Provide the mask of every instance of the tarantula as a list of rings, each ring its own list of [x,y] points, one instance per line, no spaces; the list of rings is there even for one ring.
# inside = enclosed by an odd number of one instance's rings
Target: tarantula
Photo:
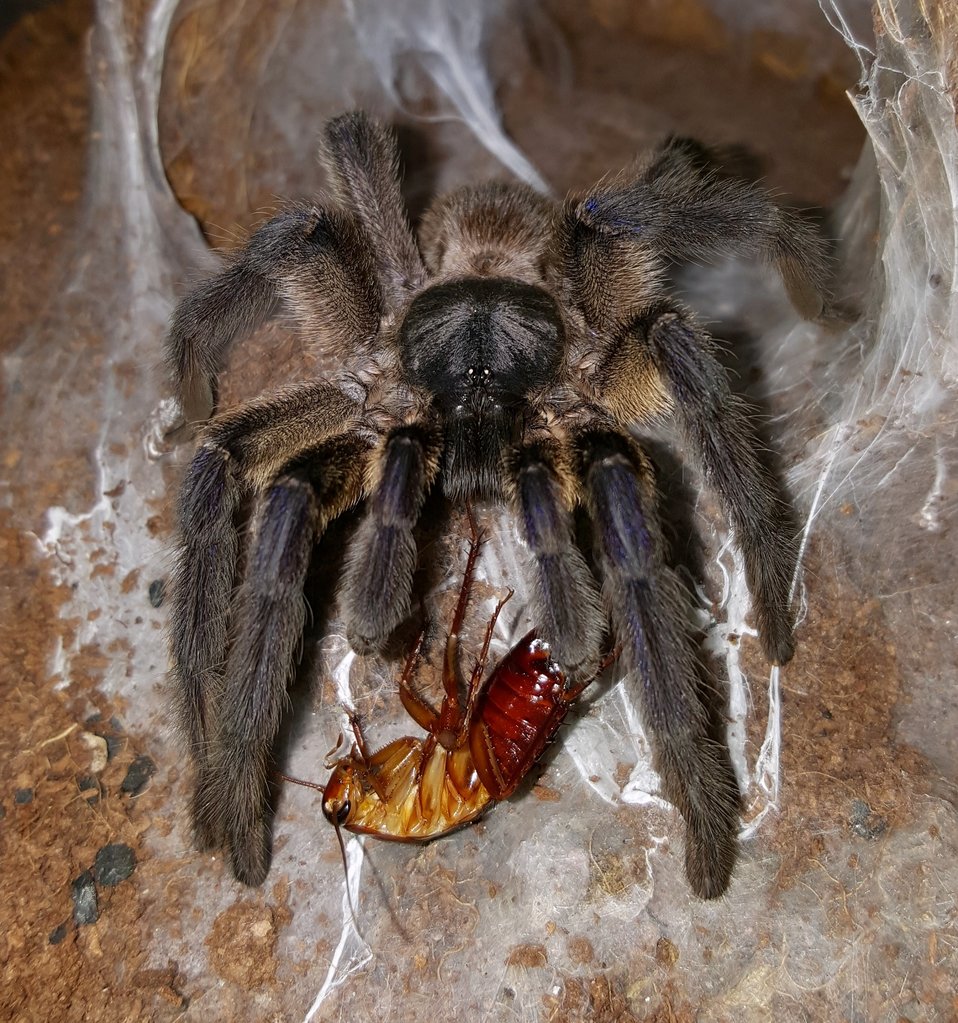
[[[418,517],[429,492],[439,486],[452,503],[477,498],[506,500],[513,506],[530,555],[538,629],[571,674],[595,667],[609,614],[624,657],[640,678],[638,689],[666,792],[687,821],[686,870],[695,893],[709,899],[726,890],[735,856],[738,792],[727,750],[714,736],[698,692],[697,653],[689,630],[689,597],[666,558],[652,467],[634,432],[672,417],[677,420],[708,481],[721,496],[744,560],[764,652],[777,665],[794,654],[789,588],[797,554],[788,506],[763,460],[749,408],[730,390],[710,337],[665,289],[669,263],[731,253],[762,257],[777,266],[795,306],[808,319],[824,315],[828,263],[823,239],[801,216],[776,206],[761,188],[723,172],[699,143],[673,138],[633,167],[559,203],[518,184],[466,187],[435,201],[413,233],[400,194],[397,145],[391,132],[360,113],[348,113],[326,125],[323,150],[336,191],[333,203],[288,207],[259,228],[220,272],[187,294],[174,313],[167,341],[168,359],[187,421],[206,422],[183,484],[171,625],[172,675],[180,720],[197,772],[192,818],[200,847],[227,847],[237,879],[258,885],[268,871],[267,770],[304,624],[303,588],[312,551],[330,521],[360,501],[366,504],[345,565],[342,593],[349,640],[359,652],[380,645],[410,610]],[[216,377],[227,346],[269,315],[277,299],[287,307],[310,343],[323,345],[343,366],[335,378],[298,382],[213,416]],[[574,537],[578,506],[591,523],[599,585]],[[246,496],[254,499],[251,531],[243,553],[234,517]]]

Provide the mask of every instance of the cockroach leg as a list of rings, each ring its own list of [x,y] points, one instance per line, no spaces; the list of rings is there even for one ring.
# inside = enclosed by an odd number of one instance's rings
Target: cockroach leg
[[[364,735],[358,715],[352,710],[348,710],[347,713],[351,728],[354,734],[359,755],[364,765],[368,767],[370,760],[370,756]]]
[[[514,596],[514,591],[510,589],[503,598],[499,600],[491,616],[486,628],[481,649],[471,674],[467,705],[461,728],[461,742],[465,742],[473,718],[476,702],[483,688],[482,682],[487,662],[491,642],[498,619],[505,605]]]

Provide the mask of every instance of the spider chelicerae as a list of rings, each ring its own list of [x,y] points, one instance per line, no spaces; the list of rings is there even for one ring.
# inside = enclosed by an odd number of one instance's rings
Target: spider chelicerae
[[[482,498],[509,502],[527,547],[537,627],[571,677],[596,667],[608,620],[633,674],[666,793],[686,818],[686,874],[697,895],[714,898],[727,888],[735,857],[739,796],[728,753],[701,701],[688,594],[667,560],[651,463],[638,437],[643,429],[673,419],[724,505],[744,561],[763,651],[777,665],[794,654],[789,588],[797,553],[788,505],[763,459],[750,408],[731,391],[709,335],[666,290],[670,264],[729,253],[759,257],[776,266],[797,309],[809,319],[826,314],[827,247],[812,224],[774,203],[760,187],[724,172],[704,146],[675,137],[625,171],[559,203],[516,183],[466,187],[433,202],[413,232],[401,196],[393,133],[361,113],[348,113],[325,126],[323,149],[334,186],[333,202],[288,207],[261,226],[217,274],[193,289],[175,310],[167,342],[169,363],[187,421],[199,425],[199,446],[183,481],[171,620],[172,677],[178,713],[197,774],[191,815],[200,847],[228,849],[236,877],[251,885],[265,880],[270,856],[267,792],[269,763],[304,627],[304,583],[314,549],[330,521],[361,501],[364,513],[350,543],[341,589],[348,639],[359,652],[380,646],[410,611],[419,513],[434,487],[455,504]],[[227,347],[269,315],[278,299],[291,313],[309,344],[322,346],[342,368],[332,377],[301,380],[213,416],[217,373]],[[591,525],[594,570],[576,543],[575,515],[581,508]],[[248,533],[238,532],[237,509],[253,500]]]

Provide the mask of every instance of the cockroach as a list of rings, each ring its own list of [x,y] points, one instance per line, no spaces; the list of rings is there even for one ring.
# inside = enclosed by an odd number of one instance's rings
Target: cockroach
[[[483,678],[495,624],[512,591],[499,601],[486,627],[481,651],[470,676],[465,707],[459,696],[459,639],[481,542],[474,525],[468,558],[446,647],[442,672],[444,697],[438,713],[413,691],[411,683],[420,656],[424,632],[406,661],[399,683],[399,697],[408,714],[428,733],[424,738],[402,737],[371,754],[357,717],[350,716],[356,742],[351,754],[331,763],[332,773],[326,786],[300,782],[323,792],[322,813],[335,827],[388,840],[425,843],[473,822],[496,802],[512,796],[555,734],[572,703],[615,656],[606,657],[594,675],[575,687],[567,688],[565,672],[551,657],[549,644],[530,630],[499,662],[484,683]]]

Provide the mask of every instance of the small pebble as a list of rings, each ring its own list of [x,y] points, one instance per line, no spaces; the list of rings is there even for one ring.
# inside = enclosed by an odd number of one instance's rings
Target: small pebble
[[[91,753],[90,771],[96,775],[105,768],[110,757],[109,745],[104,737],[89,731],[82,731],[79,738]]]
[[[165,598],[166,582],[163,578],[152,581],[149,585],[148,596],[150,604],[155,608],[161,607]]]
[[[133,796],[140,793],[156,770],[154,762],[147,755],[139,755],[132,762],[121,785],[122,791]]]
[[[51,932],[49,936],[49,943],[52,945],[57,945],[62,942],[67,932],[67,924],[64,923],[60,925]]]
[[[132,873],[136,864],[135,854],[132,848],[124,844],[117,843],[107,845],[100,849],[96,855],[93,870],[94,878],[99,885],[106,887],[112,887],[127,879]]]
[[[33,802],[34,796],[34,790],[31,788],[21,788],[16,790],[15,795],[15,805],[25,805]]]
[[[71,893],[73,904],[73,919],[78,926],[92,924],[97,921],[99,914],[96,892],[93,875],[90,870],[86,870],[76,879],[72,882]]]
[[[96,712],[86,719],[85,724],[92,734],[92,739],[106,743],[106,760],[111,760],[124,747],[125,739],[122,734],[111,734],[123,732],[121,721],[113,715],[104,726],[102,712]],[[84,739],[89,746],[90,740]]]

